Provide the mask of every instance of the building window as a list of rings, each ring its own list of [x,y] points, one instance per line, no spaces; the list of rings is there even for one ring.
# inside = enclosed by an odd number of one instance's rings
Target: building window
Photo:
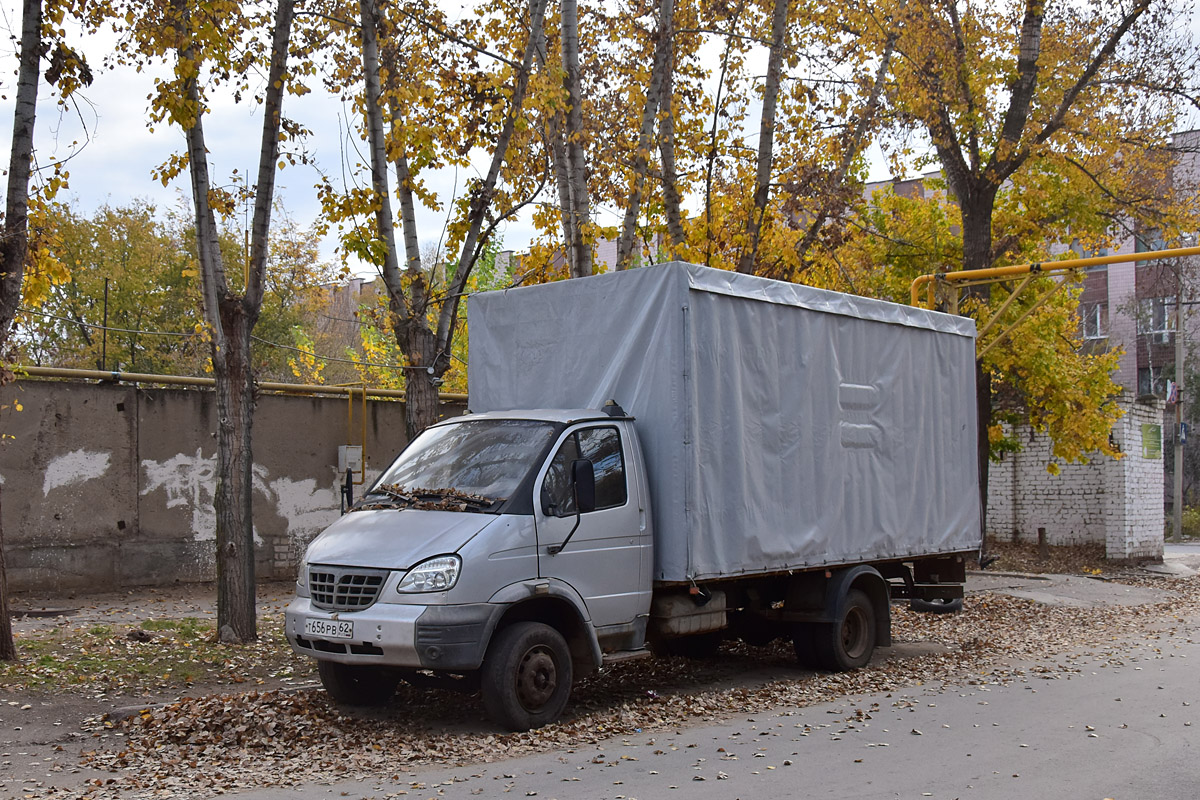
[[[1083,339],[1090,340],[1107,338],[1107,305],[1102,303],[1080,305],[1081,327]]]
[[[1138,395],[1156,395],[1162,397],[1166,397],[1167,381],[1173,379],[1174,373],[1173,365],[1165,367],[1138,367]]]
[[[1150,335],[1154,341],[1165,343],[1169,342],[1171,333],[1176,329],[1175,299],[1170,297],[1160,297],[1140,300],[1137,324],[1137,333]]]
[[[1135,237],[1135,252],[1140,253],[1160,250],[1165,248],[1165,244],[1161,231],[1151,229],[1140,231]]]

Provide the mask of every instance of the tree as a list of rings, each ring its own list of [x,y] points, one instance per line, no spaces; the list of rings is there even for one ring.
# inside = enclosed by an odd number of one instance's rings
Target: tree
[[[387,293],[363,292],[367,299],[356,312],[358,341],[344,349],[346,359],[353,361],[358,379],[368,386],[402,390],[405,386],[404,371],[393,366],[404,362],[404,354],[399,348],[388,309]],[[500,246],[493,241],[485,246],[473,269],[465,288],[466,293],[497,290],[513,285],[512,273],[501,269],[496,265]],[[461,329],[453,339],[452,364],[443,377],[442,390],[465,394],[467,390],[468,341],[466,335],[467,318],[465,309],[460,312]],[[430,325],[436,325],[435,309],[431,309],[427,319]],[[428,264],[433,255],[432,251],[425,251],[422,264]]]
[[[788,0],[775,0],[772,16],[767,72],[763,92],[763,105],[760,119],[759,142],[752,207],[747,216],[745,235],[746,241],[737,265],[738,272],[753,273],[760,240],[761,224],[766,211],[770,182],[773,153],[773,139],[775,131],[775,114],[781,79],[781,73],[787,28]]]
[[[72,280],[51,285],[40,299],[27,298],[26,306],[37,306],[24,330],[24,349],[31,363],[75,368],[194,375],[203,373],[207,358],[200,337],[193,332],[200,321],[198,282],[185,274],[195,266],[184,245],[155,218],[155,210],[147,204],[136,202],[124,207],[102,207],[90,218],[80,216],[67,207],[58,208],[47,218],[46,245],[55,258],[73,268]],[[140,331],[162,331],[179,335],[145,335]]]
[[[577,0],[561,0],[561,27],[563,84],[566,106],[564,135],[565,141],[565,157],[566,203],[560,208],[564,226],[566,250],[572,278],[592,274],[591,252],[587,244],[590,217],[584,137],[582,85],[579,48],[580,44],[578,7]],[[530,15],[536,11],[531,6]],[[559,154],[556,146],[554,153]]]
[[[147,5],[135,4],[115,9],[116,17],[130,22],[122,54],[132,62],[165,57],[174,59],[174,79],[159,82],[151,106],[151,120],[175,123],[184,132],[186,152],[161,167],[160,176],[167,181],[187,168],[191,185],[205,330],[210,341],[217,402],[217,485],[215,493],[218,596],[218,637],[222,642],[243,643],[256,639],[251,438],[254,398],[252,336],[263,302],[275,177],[282,139],[299,134],[300,128],[282,117],[282,101],[286,91],[304,91],[287,69],[295,0],[279,0],[273,11],[258,4],[219,0],[194,8],[185,0]],[[230,214],[235,205],[235,196],[211,183],[204,126],[212,86],[231,79],[239,93],[249,90],[247,71],[265,61],[268,76],[261,97],[263,124],[256,185],[250,191],[254,205],[250,236],[250,253],[245,290],[240,294],[227,273],[217,217]],[[257,33],[264,28],[272,30],[266,52]]]
[[[332,61],[328,80],[333,88],[352,98],[367,144],[364,170],[371,186],[338,191],[328,182],[322,187],[323,202],[332,220],[353,225],[343,238],[345,248],[377,266],[387,295],[389,324],[405,362],[406,429],[411,438],[438,418],[438,388],[452,365],[455,339],[460,329],[460,303],[474,269],[498,224],[537,193],[545,175],[528,169],[506,170],[507,186],[500,185],[504,165],[527,157],[532,129],[521,117],[533,73],[538,36],[526,33],[542,27],[546,2],[537,0],[527,21],[519,5],[519,26],[499,27],[512,20],[490,19],[484,27],[493,49],[482,46],[472,21],[451,29],[437,8],[417,0],[408,4],[379,6],[372,0],[359,2],[356,26],[344,12],[329,14],[337,31],[351,40],[357,57],[348,60],[339,48]],[[415,212],[418,201],[436,209],[439,200],[423,185],[423,171],[443,165],[467,166],[472,148],[489,153],[487,170],[449,205],[448,247],[458,255],[423,264]],[[488,58],[491,68],[479,68],[478,58]],[[393,213],[393,199],[399,202],[399,215]],[[390,172],[396,170],[394,193]]]
[[[18,56],[17,84],[3,226],[0,236],[0,357],[6,360],[14,321],[19,309],[27,268],[42,259],[39,246],[31,246],[29,221],[31,207],[48,203],[65,181],[67,175],[56,166],[52,178],[45,182],[41,196],[31,196],[30,187],[34,153],[37,89],[42,56],[49,52],[52,59],[45,78],[57,86],[63,101],[79,87],[90,84],[91,74],[82,56],[58,39],[64,12],[59,4],[51,4],[45,19],[42,0],[22,0],[22,26]],[[2,529],[0,529],[0,660],[14,660],[16,656],[8,604]],[[10,383],[15,377],[6,362],[0,365],[0,386]]]
[[[1053,193],[1038,195],[1043,184],[1086,182],[1093,184],[1089,202],[1106,205],[1109,220],[1134,219],[1150,211],[1146,186],[1165,185],[1165,159],[1155,157],[1180,118],[1180,97],[1196,102],[1197,54],[1187,35],[1176,32],[1185,10],[1162,0],[1082,4],[1049,0],[1015,0],[992,6],[935,0],[889,1],[868,7],[864,37],[893,42],[897,55],[888,105],[901,132],[927,135],[961,213],[963,270],[988,268],[1018,249],[1020,230],[996,237],[996,219],[1005,195],[1022,199],[1024,217],[1061,223],[1071,219]],[[985,504],[994,376],[1004,367],[994,359],[978,365],[980,484]]]
[[[1118,363],[1117,351],[1091,353],[1081,338],[1078,311],[1078,288],[1058,292],[1041,308],[1033,308],[1038,298],[1058,286],[1056,278],[1044,277],[1036,280],[1010,307],[1007,319],[1014,321],[1029,312],[1017,335],[994,347],[987,358],[998,374],[996,412],[988,431],[991,456],[1020,448],[1020,442],[1010,439],[1001,423],[1025,422],[1051,437],[1054,461],[1046,466],[1054,473],[1057,461],[1078,461],[1097,451],[1115,454],[1108,439],[1112,421],[1120,413],[1114,401],[1119,389],[1110,378]],[[921,274],[958,269],[962,250],[961,210],[936,179],[929,180],[907,197],[888,187],[861,204],[857,210],[857,226],[836,249],[816,261],[805,277],[813,285],[899,302],[907,302],[912,280]],[[1038,237],[1023,236],[1016,254],[1023,261],[1053,261],[1048,242]],[[1010,297],[1010,287],[997,289],[986,305],[976,299],[967,309],[985,321]],[[990,331],[978,341],[981,349],[994,344],[1004,325]]]
[[[103,206],[90,216],[81,216],[65,205],[51,209],[42,225],[45,249],[60,263],[73,267],[70,281],[43,282],[39,292],[26,291],[25,305],[38,310],[27,315],[20,338],[24,354],[33,364],[158,374],[203,376],[212,372],[210,346],[205,337],[194,216],[188,208],[174,209],[164,219],[145,201],[134,201],[122,206]],[[311,312],[326,285],[338,279],[342,272],[321,260],[316,232],[299,227],[277,203],[270,233],[262,306],[254,334],[260,346],[253,349],[253,368],[260,379],[290,380],[289,351],[270,344],[293,345],[293,329],[305,328],[312,337],[320,320]],[[228,225],[219,233],[223,263],[244,266],[246,233]],[[230,279],[239,290],[245,286],[244,269],[230,269]]]
[[[844,226],[843,212],[860,190],[864,152],[880,122],[882,87],[886,84],[890,53],[877,54],[848,29],[839,9],[813,2],[785,3],[765,0],[746,0],[730,4],[660,3],[654,27],[624,25],[631,54],[616,72],[631,79],[619,89],[642,103],[624,114],[625,135],[593,136],[610,150],[591,159],[615,174],[608,179],[600,166],[595,196],[624,208],[617,253],[618,269],[643,258],[659,259],[658,244],[666,242],[663,255],[790,280],[809,266],[809,250],[825,236],[831,217]],[[681,196],[686,193],[704,198],[701,213],[689,219],[681,212]],[[760,104],[756,148],[749,145],[750,111]],[[765,55],[766,76],[754,73]],[[625,191],[606,194],[610,183]],[[698,54],[709,53],[707,64]]]
[[[672,67],[671,60],[674,18],[674,0],[660,0],[659,11],[649,84],[646,91],[636,148],[633,154],[632,175],[632,184],[627,201],[617,249],[617,269],[627,269],[631,264],[636,233],[636,223],[639,215],[650,154],[653,148],[653,137],[660,107],[669,104],[669,97],[663,93],[668,83],[668,74]]]

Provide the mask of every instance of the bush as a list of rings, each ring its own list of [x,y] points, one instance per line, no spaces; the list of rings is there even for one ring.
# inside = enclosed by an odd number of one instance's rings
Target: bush
[[[1200,538],[1200,506],[1185,507],[1182,516],[1182,534],[1184,538]]]

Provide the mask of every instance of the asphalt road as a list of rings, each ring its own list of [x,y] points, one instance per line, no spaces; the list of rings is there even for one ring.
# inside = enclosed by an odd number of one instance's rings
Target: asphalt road
[[[1200,794],[1200,623],[1193,618],[1154,638],[1116,644],[1109,653],[1095,652],[1022,668],[1008,684],[934,685],[739,718],[725,724],[607,742],[566,751],[489,764],[412,772],[393,783],[347,783],[256,791],[233,795],[242,800],[280,800],[296,798],[500,798],[658,800],[663,798],[775,800],[785,798],[971,798],[975,800],[1030,798],[1195,800]]]

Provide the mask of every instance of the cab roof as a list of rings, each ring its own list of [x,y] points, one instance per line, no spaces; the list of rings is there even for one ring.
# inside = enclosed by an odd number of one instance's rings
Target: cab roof
[[[615,414],[610,414],[603,410],[591,409],[515,409],[511,410],[476,413],[469,412],[463,416],[451,418],[438,423],[439,425],[468,420],[480,420],[497,419],[543,421],[552,423],[569,424],[587,421],[604,421],[616,419],[633,419],[629,415],[620,410]]]

